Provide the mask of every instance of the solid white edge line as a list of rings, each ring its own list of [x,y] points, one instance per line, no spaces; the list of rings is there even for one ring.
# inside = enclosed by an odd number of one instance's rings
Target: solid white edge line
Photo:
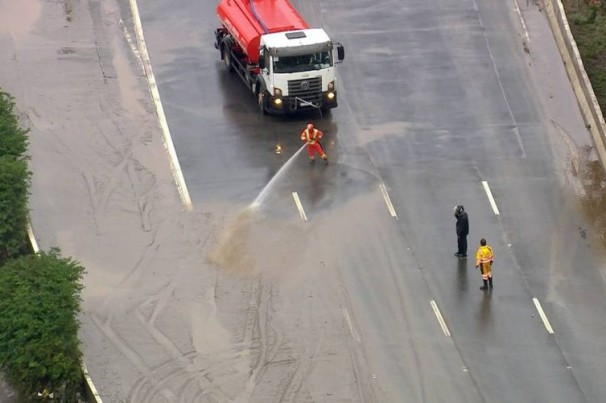
[[[81,363],[81,368],[83,372],[84,377],[87,383],[91,393],[94,399],[95,403],[103,403],[102,399],[93,383],[93,382],[89,374],[86,366],[83,360]]]
[[[524,31],[524,35],[528,45],[530,41],[529,33],[519,7],[517,0],[514,0],[514,6],[515,10],[518,15],[522,25]]]
[[[492,208],[495,215],[500,215],[500,213],[492,194],[488,184],[487,181],[482,181],[482,184],[486,193]]]
[[[553,328],[552,328],[548,319],[542,308],[541,304],[537,298],[533,298],[533,301],[536,308],[543,322],[546,329],[549,334],[554,334]]]
[[[33,250],[35,254],[39,253],[39,247],[35,238],[31,224],[31,223],[28,217],[27,228],[28,238],[29,238],[32,249]]]
[[[398,217],[393,206],[386,188],[384,184],[380,184],[380,189],[382,193],[384,199],[391,216],[397,219],[398,219]]]
[[[123,31],[124,36],[131,50],[135,56],[141,69],[144,74],[145,72],[145,68],[139,51],[136,44],[131,35],[127,28],[122,19],[119,20],[119,25],[120,25]]]
[[[304,210],[300,200],[297,192],[292,192],[292,195],[297,208],[301,217],[303,221],[307,221],[307,217]]]
[[[450,337],[451,335],[447,326],[443,318],[435,300],[431,300],[430,303],[436,316],[441,327],[443,331],[446,336]]]
[[[133,16],[133,21],[135,28],[135,32],[140,51],[140,55],[147,78],[150,91],[155,105],[158,118],[163,134],[164,145],[168,152],[170,164],[177,187],[183,203],[188,211],[193,210],[191,199],[187,188],[170,133],[166,117],[163,109],[157,84],[152,69],[151,64],[144,37],[136,0],[130,0],[131,11]]]
[[[345,317],[350,330],[350,332],[353,338],[358,342],[360,342],[361,341],[359,336],[353,326],[352,322],[348,313],[347,309],[343,308],[342,310]]]

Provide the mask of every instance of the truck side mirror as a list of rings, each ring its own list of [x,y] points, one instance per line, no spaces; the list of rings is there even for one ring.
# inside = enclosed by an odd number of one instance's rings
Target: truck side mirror
[[[344,60],[345,54],[344,48],[342,44],[340,43],[336,43],[337,53],[337,63],[341,63]]]
[[[261,47],[259,51],[259,67],[261,70],[265,68],[266,66],[265,56],[266,57],[265,49],[266,51],[265,47]]]

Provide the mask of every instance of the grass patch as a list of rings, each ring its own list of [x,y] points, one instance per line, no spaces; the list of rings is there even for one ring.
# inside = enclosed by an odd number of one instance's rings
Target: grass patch
[[[602,111],[606,110],[606,0],[597,1],[591,0],[563,0],[563,4],[568,18],[570,27],[583,61],[584,66],[590,80],[598,102]]]

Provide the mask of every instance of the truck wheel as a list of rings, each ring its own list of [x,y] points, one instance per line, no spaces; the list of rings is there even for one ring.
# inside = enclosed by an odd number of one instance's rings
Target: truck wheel
[[[263,92],[262,90],[259,90],[257,94],[258,100],[259,109],[263,115],[267,115],[267,111],[264,93]]]
[[[234,69],[231,60],[231,54],[226,45],[222,45],[222,54],[226,69],[229,72],[233,72]]]

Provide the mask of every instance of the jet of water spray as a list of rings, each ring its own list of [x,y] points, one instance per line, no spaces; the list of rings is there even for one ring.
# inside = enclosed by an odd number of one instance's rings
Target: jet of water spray
[[[251,208],[257,208],[263,203],[269,192],[272,188],[274,183],[278,180],[292,163],[300,152],[304,149],[306,145],[304,143],[303,146],[292,155],[286,162],[271,179],[255,199],[249,206]]]

